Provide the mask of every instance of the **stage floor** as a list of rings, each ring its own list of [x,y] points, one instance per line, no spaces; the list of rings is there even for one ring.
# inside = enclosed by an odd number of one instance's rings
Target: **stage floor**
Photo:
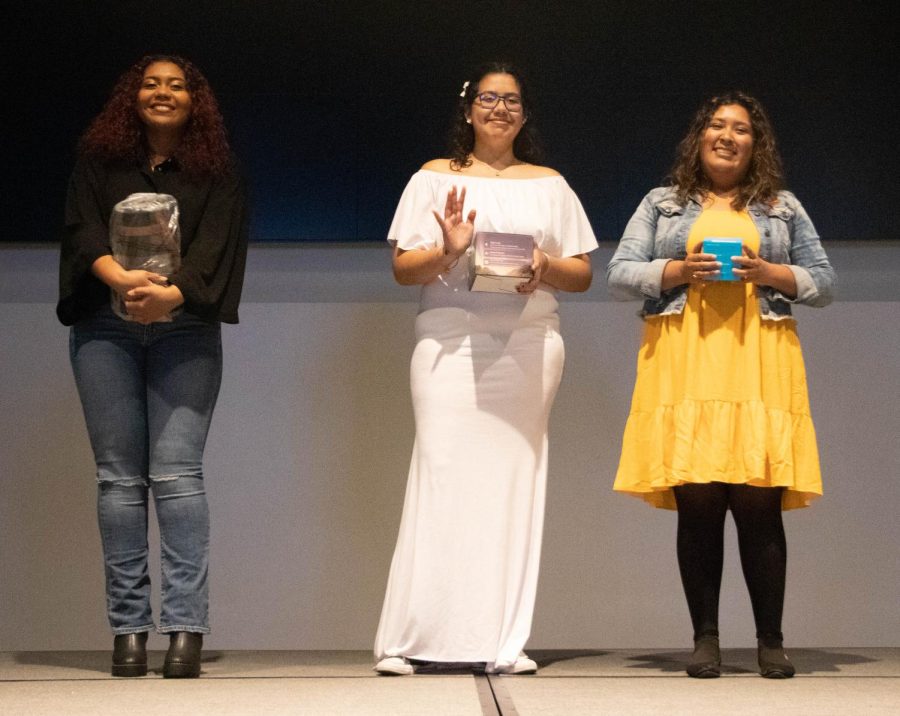
[[[164,652],[151,652],[151,674],[144,678],[118,679],[108,675],[108,652],[0,652],[0,714],[30,715],[181,714],[306,714],[443,716],[617,714],[674,715],[787,713],[823,715],[892,714],[900,712],[900,648],[807,648],[787,650],[799,672],[794,679],[782,681],[764,680],[756,674],[754,649],[723,649],[723,677],[702,681],[685,677],[683,669],[687,651],[657,650],[606,650],[530,651],[541,668],[536,676],[486,676],[465,668],[424,668],[411,677],[378,677],[373,671],[370,651],[204,651],[202,678],[193,680],[163,680],[160,673]]]

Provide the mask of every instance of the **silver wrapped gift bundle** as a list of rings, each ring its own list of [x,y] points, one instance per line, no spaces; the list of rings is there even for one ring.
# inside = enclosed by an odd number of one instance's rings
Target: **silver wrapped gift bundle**
[[[516,293],[518,285],[530,279],[533,275],[532,269],[534,242],[532,235],[493,232],[477,232],[474,237],[469,253],[469,288],[473,291]]]
[[[113,257],[125,270],[142,269],[159,274],[167,278],[179,269],[181,260],[179,213],[177,201],[172,195],[151,193],[134,193],[114,206],[109,225],[110,241]],[[135,320],[126,313],[123,297],[115,291],[111,292],[111,304],[115,314],[126,320]],[[171,321],[180,309],[176,309],[163,320]]]

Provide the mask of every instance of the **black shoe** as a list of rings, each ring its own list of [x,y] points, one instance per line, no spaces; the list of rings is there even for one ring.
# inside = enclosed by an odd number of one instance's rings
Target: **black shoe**
[[[147,675],[147,667],[146,644],[148,636],[148,632],[130,633],[132,634],[115,635],[111,674],[118,677],[138,677]]]
[[[695,640],[694,650],[691,656],[686,669],[688,675],[695,678],[716,678],[720,676],[720,667],[721,661],[718,635],[704,635]]]
[[[795,673],[795,668],[788,658],[784,651],[781,637],[760,637],[758,641],[758,662],[760,673],[764,678],[777,679],[784,679],[793,677]]]
[[[195,678],[200,675],[201,667],[201,654],[203,635],[199,633],[189,632],[175,632],[170,635],[170,645],[165,658],[162,675],[166,678]]]

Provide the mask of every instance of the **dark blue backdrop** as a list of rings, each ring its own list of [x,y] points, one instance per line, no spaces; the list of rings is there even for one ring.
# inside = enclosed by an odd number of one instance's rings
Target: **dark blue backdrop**
[[[405,182],[422,162],[443,154],[445,132],[467,67],[486,58],[509,57],[529,72],[537,105],[535,117],[547,151],[547,163],[563,173],[581,197],[599,238],[615,240],[643,194],[661,181],[670,166],[676,145],[701,99],[722,89],[743,88],[760,97],[773,116],[791,187],[804,202],[824,239],[879,239],[896,237],[894,214],[900,194],[894,170],[898,167],[896,26],[876,4],[817,2],[532,2],[342,1],[39,2],[21,6],[7,46],[13,80],[3,111],[13,122],[14,152],[4,177],[3,241],[45,241],[58,239],[65,185],[78,135],[101,107],[118,74],[145,52],[175,52],[191,58],[205,71],[220,99],[233,143],[253,184],[255,241],[382,240]]]

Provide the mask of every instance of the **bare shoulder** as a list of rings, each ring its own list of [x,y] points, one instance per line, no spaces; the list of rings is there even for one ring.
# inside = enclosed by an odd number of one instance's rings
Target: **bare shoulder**
[[[421,170],[433,171],[443,173],[458,173],[453,171],[450,164],[451,160],[446,158],[437,158],[429,161],[422,165]]]
[[[559,172],[549,167],[537,165],[528,164],[521,166],[522,176],[528,178],[539,178],[557,176],[561,176]]]

